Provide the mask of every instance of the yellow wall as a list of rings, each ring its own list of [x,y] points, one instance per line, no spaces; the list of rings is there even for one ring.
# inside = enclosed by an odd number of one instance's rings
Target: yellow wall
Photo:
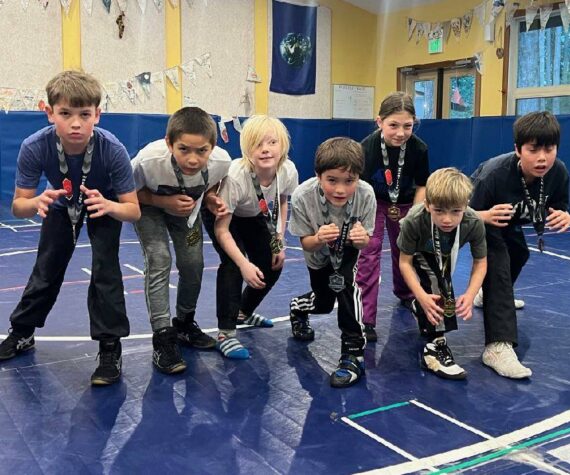
[[[336,84],[345,84],[374,86],[376,81],[376,38],[377,16],[371,13],[340,0],[320,0],[318,5],[330,8],[332,21],[331,30],[331,83]],[[269,46],[267,0],[255,0],[255,61],[256,71],[262,79],[262,83],[256,84],[255,93],[256,113],[266,113],[268,109],[268,95],[270,76],[268,62]]]
[[[502,75],[503,61],[496,58],[495,49],[500,45],[484,41],[483,30],[477,18],[473,18],[471,31],[467,37],[463,32],[458,42],[451,32],[448,42],[444,43],[443,54],[427,54],[427,41],[424,37],[416,46],[415,33],[409,43],[407,37],[407,16],[422,21],[430,22],[447,21],[454,17],[461,16],[467,11],[480,4],[482,0],[444,0],[439,3],[400,11],[378,17],[378,64],[376,82],[376,103],[379,104],[383,97],[397,88],[397,67],[460,59],[474,56],[478,52],[483,52],[483,74],[481,80],[481,115],[501,115],[502,97]],[[503,25],[503,39],[504,37],[504,10],[496,21],[496,33],[498,33],[500,25]]]

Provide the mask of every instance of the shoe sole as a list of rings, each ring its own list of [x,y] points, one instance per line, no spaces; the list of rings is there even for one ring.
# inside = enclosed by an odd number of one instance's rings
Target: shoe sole
[[[314,334],[308,335],[297,335],[293,334],[293,338],[300,341],[313,341],[315,337]]]
[[[157,365],[153,362],[154,367],[159,371],[164,374],[176,374],[184,372],[187,368],[186,364],[182,362],[172,366],[173,367],[166,368],[162,368]]]
[[[432,370],[423,362],[423,357],[420,363],[421,368],[425,371],[433,374],[442,379],[453,380],[462,380],[466,379],[468,373],[464,369],[463,373],[461,373],[457,375],[449,375],[445,373],[441,372],[437,372]]]
[[[95,379],[91,379],[91,385],[96,386],[108,386],[113,384],[119,381],[120,379],[120,374],[117,378],[107,379],[101,379],[99,378]]]
[[[341,389],[350,387],[356,384],[361,381],[365,374],[361,374],[361,376],[355,380],[347,384],[334,384],[331,380],[330,382],[330,386],[337,389]]]
[[[4,361],[12,359],[19,355],[27,352],[35,348],[34,344],[24,349],[21,349],[17,350],[12,354],[8,356],[0,356],[0,361]]]
[[[530,375],[518,376],[508,376],[504,374],[502,374],[498,371],[490,364],[489,364],[484,361],[482,361],[483,364],[494,371],[497,374],[502,377],[509,379],[519,380],[524,379],[529,379],[532,375],[532,371]]]

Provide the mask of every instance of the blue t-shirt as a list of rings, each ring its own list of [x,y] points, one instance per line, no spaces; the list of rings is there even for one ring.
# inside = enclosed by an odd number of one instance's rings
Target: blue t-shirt
[[[95,128],[93,132],[94,140],[94,147],[90,172],[88,174],[85,185],[89,189],[97,189],[106,199],[117,201],[117,196],[135,191],[135,187],[129,155],[122,143],[112,133],[100,128]],[[47,178],[49,188],[61,189],[64,176],[60,170],[58,155],[56,147],[56,138],[55,127],[51,125],[40,130],[25,139],[22,144],[18,155],[16,177],[16,187],[26,189],[37,189],[42,173]],[[78,155],[65,155],[69,170],[69,176],[72,182],[75,201],[78,197],[81,180],[84,154]],[[57,207],[67,207],[66,198],[62,197],[53,205]]]

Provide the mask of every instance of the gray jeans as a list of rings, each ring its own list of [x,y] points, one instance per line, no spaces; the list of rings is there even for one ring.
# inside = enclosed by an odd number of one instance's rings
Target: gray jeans
[[[179,275],[177,291],[176,312],[177,316],[184,319],[186,315],[195,311],[201,285],[203,269],[203,243],[201,218],[199,213],[195,224],[200,228],[200,240],[195,246],[187,246],[186,237],[189,231],[187,219],[170,215],[160,208],[142,205],[141,210],[141,219],[135,223],[135,228],[142,246],[145,262],[145,296],[152,330],[155,331],[171,325],[170,303],[169,290],[172,261],[169,239],[171,237],[176,258],[176,265]]]

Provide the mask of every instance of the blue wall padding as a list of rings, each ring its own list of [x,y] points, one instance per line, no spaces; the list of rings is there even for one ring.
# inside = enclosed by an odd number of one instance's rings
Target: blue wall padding
[[[481,161],[504,152],[513,150],[512,125],[515,117],[483,117],[470,119],[424,120],[416,128],[416,133],[428,144],[431,170],[447,166],[456,166],[469,175]],[[327,138],[335,136],[349,136],[359,141],[375,129],[375,124],[371,121],[343,120],[282,119],[291,136],[291,157],[298,169],[301,182],[312,176],[314,155],[317,146]],[[11,200],[13,192],[16,161],[20,145],[24,138],[48,124],[45,114],[40,112],[12,112],[0,114],[0,200]],[[138,150],[150,142],[164,136],[168,115],[107,113],[101,116],[100,126],[114,133],[125,145],[131,157],[135,156]],[[563,131],[558,155],[570,169],[570,116],[558,116]],[[233,159],[240,156],[239,135],[229,121],[226,125],[229,136],[229,143],[225,144],[219,139],[218,144],[227,150]],[[220,118],[213,116],[216,121]]]

